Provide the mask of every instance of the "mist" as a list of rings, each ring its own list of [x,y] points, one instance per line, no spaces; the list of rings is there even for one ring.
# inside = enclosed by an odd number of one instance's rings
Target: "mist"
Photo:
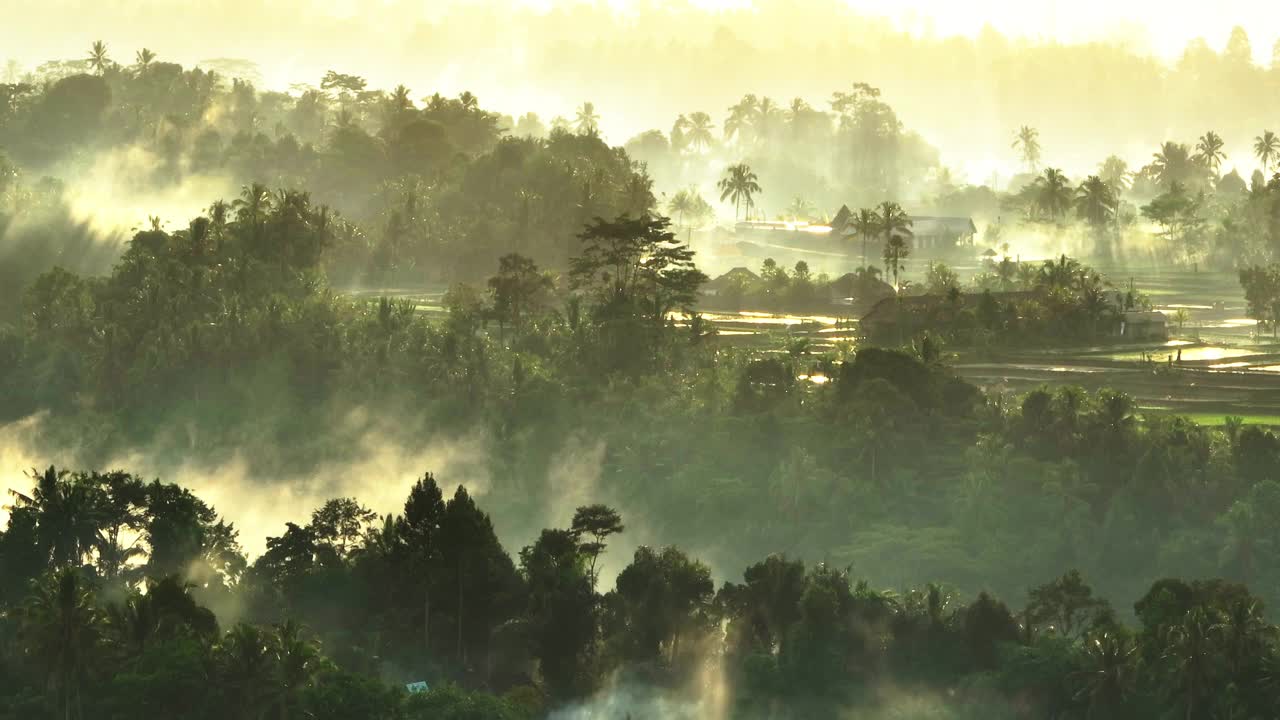
[[[0,720],[105,717],[463,720],[694,720],[1263,717],[1280,707],[1280,563],[1280,165],[1280,10],[1229,0],[1208,10],[1141,3],[960,4],[930,0],[652,0],[578,1],[132,0],[111,4],[53,0],[31,8],[0,0],[0,491]]]
[[[19,31],[24,23],[7,23],[0,44],[29,70],[46,59],[78,56],[90,38],[104,37],[123,54],[147,46],[165,58],[191,65],[218,56],[255,61],[268,87],[283,90],[296,83],[314,84],[329,68],[365,76],[377,87],[407,84],[420,96],[471,91],[493,108],[509,114],[569,115],[584,100],[600,107],[602,132],[615,145],[652,126],[666,130],[678,113],[702,110],[716,116],[746,92],[824,105],[831,93],[861,81],[880,87],[906,123],[942,150],[942,161],[971,182],[986,182],[994,173],[1007,179],[1016,163],[1008,150],[1010,135],[1022,123],[1041,128],[1049,161],[1074,173],[1084,172],[1112,152],[1137,163],[1161,140],[1190,137],[1214,127],[1226,138],[1234,164],[1248,159],[1243,146],[1280,108],[1269,67],[1276,35],[1259,30],[1280,24],[1257,16],[1274,11],[1243,2],[1221,3],[1209,20],[1191,6],[1087,3],[1068,12],[1037,5],[1018,10],[982,4],[960,13],[930,3],[894,4],[816,0],[715,5],[461,2],[421,4],[394,1],[369,7],[340,2],[188,3],[171,0],[131,1],[125,10],[66,0],[56,0],[22,12],[27,23],[59,26],[57,38]],[[1233,27],[1244,24],[1255,30],[1224,64],[1204,57],[1227,46]],[[247,13],[260,21],[241,22]]]

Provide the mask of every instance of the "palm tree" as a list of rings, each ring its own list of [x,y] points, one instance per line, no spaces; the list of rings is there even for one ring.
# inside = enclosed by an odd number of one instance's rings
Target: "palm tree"
[[[1047,168],[1043,175],[1037,179],[1034,204],[1050,221],[1056,221],[1064,216],[1072,201],[1073,193],[1068,180],[1061,170],[1053,168]]]
[[[867,267],[866,249],[868,239],[880,231],[880,218],[874,210],[864,208],[859,210],[857,214],[852,221],[852,226],[856,235],[862,239],[862,250],[861,255],[863,268]]]
[[[1076,699],[1087,701],[1087,717],[1116,717],[1133,687],[1135,670],[1136,648],[1133,642],[1126,636],[1104,631],[1086,638],[1083,650],[1084,668],[1074,676],[1080,686],[1075,695]]]
[[[877,222],[877,228],[885,237],[883,256],[887,273],[893,276],[895,290],[899,289],[899,276],[905,260],[910,254],[909,240],[912,236],[911,226],[913,222],[896,202],[884,201],[879,207]]]
[[[755,140],[760,141],[766,140],[772,137],[779,126],[785,119],[785,112],[771,98],[765,97],[760,100],[752,122]]]
[[[1270,130],[1266,130],[1259,136],[1255,137],[1254,149],[1255,155],[1261,162],[1264,175],[1270,172],[1274,160],[1280,156],[1280,137]]]
[[[393,111],[398,114],[405,112],[413,108],[413,103],[410,97],[411,91],[405,85],[401,84],[394,88],[389,99],[389,104]]]
[[[88,59],[91,68],[100,74],[104,74],[110,62],[107,45],[102,41],[99,40],[92,43]]]
[[[815,204],[801,196],[796,196],[786,210],[786,214],[794,221],[809,219],[816,210]]]
[[[1129,188],[1132,174],[1129,170],[1128,165],[1123,159],[1112,154],[1100,164],[1098,176],[1111,187],[1113,192],[1117,197]]]
[[[1117,208],[1117,199],[1111,187],[1095,174],[1086,179],[1078,188],[1075,199],[1075,205],[1078,215],[1096,230],[1105,227],[1111,222]]]
[[[50,690],[56,692],[64,720],[83,717],[82,689],[94,664],[93,657],[99,641],[100,618],[94,599],[77,569],[65,568],[50,575],[34,586],[34,592],[21,610],[20,633],[25,648],[46,673]]]
[[[241,196],[232,202],[231,206],[236,212],[236,218],[238,222],[249,226],[255,241],[258,233],[271,207],[272,194],[265,185],[257,183],[242,187]]]
[[[692,113],[688,116],[685,128],[685,139],[696,152],[704,152],[712,146],[714,140],[713,133],[714,124],[708,113],[699,111]]]
[[[1163,657],[1173,686],[1172,691],[1179,696],[1184,706],[1187,720],[1197,717],[1197,711],[1210,695],[1213,680],[1221,665],[1221,660],[1214,640],[1215,626],[1209,615],[1203,608],[1197,607],[1187,613],[1182,623],[1169,628],[1166,639],[1166,648]]]
[[[1157,183],[1164,188],[1170,188],[1176,182],[1187,184],[1193,182],[1202,170],[1193,158],[1189,145],[1173,142],[1164,142],[1159,153],[1153,154],[1152,168],[1155,170]]]
[[[757,176],[746,163],[738,163],[727,168],[725,176],[720,180],[717,187],[721,190],[720,202],[732,199],[735,205],[735,221],[741,208],[745,205],[749,213],[754,195],[762,192]]]
[[[68,478],[68,471],[59,471],[51,466],[42,473],[34,470],[29,475],[34,481],[34,486],[28,495],[10,489],[16,508],[29,509],[35,516],[37,536],[42,554],[47,552],[47,559],[54,567],[71,567],[79,565],[99,541],[101,495],[96,488],[79,476]]]
[[[755,126],[755,120],[760,104],[755,95],[748,94],[736,104],[729,108],[729,114],[724,125],[724,136],[726,140],[731,140],[736,136],[741,140],[745,141],[744,134]]]
[[[1019,129],[1011,146],[1012,149],[1020,149],[1022,159],[1031,173],[1037,172],[1041,156],[1041,146],[1038,139],[1038,130],[1024,125]]]
[[[688,119],[685,114],[680,114],[677,118],[670,132],[670,146],[673,151],[679,153],[684,151],[689,144],[687,132],[689,125]]]
[[[1051,259],[1046,261],[1039,269],[1036,279],[1036,283],[1050,288],[1065,289],[1073,287],[1085,272],[1083,268],[1078,261],[1063,254],[1057,260]]]
[[[584,102],[582,106],[577,110],[575,120],[575,128],[577,133],[581,135],[594,135],[598,134],[600,117],[596,112],[593,102]]]
[[[1222,161],[1226,158],[1223,139],[1215,131],[1208,131],[1198,140],[1194,159],[1213,172],[1214,179],[1218,176]]]
[[[797,97],[792,100],[786,112],[786,116],[787,120],[790,125],[792,134],[797,136],[801,134],[803,120],[812,110],[811,106],[802,98]]]
[[[275,681],[277,653],[272,638],[254,626],[242,623],[236,626],[225,635],[215,650],[215,660],[219,674],[224,680],[226,693],[237,717],[249,720],[263,720],[278,696],[278,686]]]
[[[279,710],[278,717],[282,720],[288,720],[301,692],[310,685],[320,671],[326,667],[327,662],[314,644],[303,639],[300,627],[291,620],[276,626],[271,646],[275,653],[275,663],[279,685],[279,695],[277,699]]]
[[[672,198],[668,202],[668,211],[677,217],[677,226],[682,227],[685,215],[694,210],[694,202],[692,193],[688,190],[680,190],[674,194]]]
[[[1272,646],[1277,634],[1276,627],[1267,622],[1259,602],[1255,600],[1237,599],[1222,614],[1216,627],[1219,634],[1230,671],[1238,676],[1249,662],[1261,656],[1267,648]]]
[[[136,64],[140,71],[145,71],[156,58],[156,53],[146,48],[144,48],[136,52]]]

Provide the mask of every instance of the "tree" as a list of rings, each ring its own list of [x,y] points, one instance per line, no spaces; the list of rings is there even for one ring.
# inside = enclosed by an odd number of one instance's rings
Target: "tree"
[[[758,182],[758,178],[748,165],[744,163],[738,163],[727,168],[725,175],[718,183],[718,187],[721,191],[720,201],[733,200],[735,207],[735,221],[738,217],[741,209],[745,206],[749,215],[753,202],[753,196],[762,192]]]
[[[547,128],[537,113],[532,112],[528,112],[520,116],[513,131],[515,135],[521,137],[542,138],[547,135]]]
[[[446,505],[441,491],[433,475],[429,472],[414,484],[405,503],[403,517],[396,527],[409,555],[409,565],[413,572],[412,576],[420,591],[423,645],[424,651],[430,652],[431,642],[432,585],[438,572],[441,559],[440,538],[440,528]]]
[[[764,142],[775,136],[783,121],[785,114],[775,101],[767,97],[763,97],[757,106],[756,111],[752,119],[752,131],[756,142]]]
[[[1255,155],[1262,164],[1262,170],[1264,174],[1270,173],[1274,161],[1280,157],[1280,138],[1272,131],[1266,130],[1259,136],[1255,137],[1254,148]]]
[[[377,515],[353,498],[336,498],[328,501],[320,508],[313,512],[309,528],[317,544],[333,555],[332,560],[345,560],[364,535]]]
[[[1056,222],[1064,217],[1073,200],[1073,193],[1067,179],[1060,169],[1053,168],[1047,168],[1042,176],[1037,179],[1033,186],[1034,194],[1034,206],[1040,214],[1051,222]]]
[[[491,298],[491,310],[499,325],[501,343],[505,328],[509,324],[517,334],[522,333],[526,318],[537,314],[544,305],[553,285],[551,277],[539,269],[532,259],[513,253],[500,257],[498,273],[488,280]]]
[[[910,254],[910,245],[909,240],[912,236],[911,229],[913,222],[896,202],[885,201],[879,207],[877,230],[885,235],[883,258],[887,274],[893,274],[895,291],[900,289],[899,276],[905,260]]]
[[[110,64],[107,45],[103,42],[99,40],[92,43],[89,53],[88,60],[90,67],[99,74],[104,74]]]
[[[685,132],[685,139],[689,146],[697,153],[702,153],[710,149],[714,142],[713,131],[714,125],[709,113],[699,111],[691,113],[688,117]]]
[[[1110,629],[1100,631],[1085,638],[1082,668],[1072,678],[1078,686],[1074,697],[1087,701],[1088,717],[1104,719],[1124,717],[1123,705],[1135,687],[1137,649],[1129,635]]]
[[[294,621],[290,620],[276,626],[269,645],[275,656],[276,679],[279,685],[276,701],[279,720],[288,720],[292,717],[302,716],[300,709],[303,694],[329,665],[317,646],[303,637],[302,630]]]
[[[50,690],[55,695],[64,720],[84,718],[83,690],[95,665],[95,656],[100,637],[100,617],[93,597],[78,569],[64,568],[50,574],[37,584],[22,610],[20,629],[23,646],[47,677]]]
[[[450,600],[446,604],[452,611],[456,634],[456,659],[461,667],[467,667],[476,656],[482,659],[481,667],[487,667],[493,630],[515,614],[523,589],[511,559],[499,542],[488,514],[480,510],[464,487],[460,484],[441,515],[439,533],[440,569],[451,592],[444,596]]]
[[[1105,600],[1094,596],[1092,588],[1085,582],[1077,570],[1072,570],[1051,582],[1032,589],[1029,593],[1027,612],[1029,622],[1041,625],[1048,624],[1061,635],[1074,639],[1086,630],[1088,622],[1107,612],[1109,607]]]
[[[521,571],[529,587],[527,612],[533,653],[539,662],[539,669],[552,698],[569,699],[589,694],[595,683],[594,666],[597,654],[597,602],[580,548],[571,532],[566,530],[543,530],[537,541],[520,552]]]
[[[1075,204],[1077,215],[1086,221],[1093,232],[1101,254],[1105,251],[1103,243],[1109,228],[1114,227],[1118,216],[1119,200],[1113,188],[1096,175],[1085,180],[1076,191]]]
[[[1113,193],[1117,198],[1129,188],[1132,176],[1127,163],[1120,157],[1113,155],[1105,159],[1099,167],[1098,175],[1111,189]]]
[[[1254,266],[1243,268],[1239,271],[1239,279],[1245,295],[1247,315],[1265,326],[1270,326],[1274,336],[1280,327],[1280,266],[1273,265],[1269,266]]]
[[[667,211],[677,218],[677,226],[686,228],[690,240],[693,229],[702,227],[714,217],[714,209],[693,187],[676,192],[668,202]]]
[[[157,58],[156,53],[146,48],[143,48],[136,52],[135,63],[139,71],[144,72],[150,67],[152,62]]]
[[[794,221],[809,220],[816,211],[816,206],[810,201],[800,196],[796,196],[786,210],[787,215]]]
[[[594,104],[591,102],[584,102],[576,112],[575,121],[575,129],[578,134],[583,135],[594,136],[598,134],[600,117],[596,111]]]
[[[1020,150],[1022,160],[1030,173],[1037,173],[1041,157],[1041,146],[1038,139],[1038,130],[1024,124],[1017,132],[1010,148]]]
[[[58,470],[52,466],[42,472],[32,469],[29,476],[35,483],[29,495],[10,490],[15,500],[15,509],[29,511],[34,519],[38,546],[47,563],[54,568],[78,567],[99,542],[101,495],[85,476]]]
[[[1200,213],[1205,201],[1203,192],[1195,196],[1191,196],[1181,182],[1174,182],[1168,191],[1158,196],[1141,208],[1142,215],[1159,224],[1161,228],[1161,236],[1165,238],[1173,248],[1180,250],[1188,262],[1194,261],[1204,241],[1203,232],[1205,221]]]
[[[273,707],[278,707],[280,696],[277,681],[277,653],[272,643],[273,637],[254,626],[240,623],[227,632],[213,650],[213,663],[222,686],[221,693],[225,696],[229,712],[224,716],[256,720],[264,720]]]
[[[401,84],[395,87],[387,98],[385,106],[385,117],[384,126],[392,130],[398,130],[404,126],[410,114],[414,109],[410,89]]]
[[[1214,622],[1208,611],[1202,607],[1195,607],[1187,612],[1182,622],[1168,628],[1164,652],[1161,658],[1170,680],[1171,692],[1182,705],[1187,720],[1197,717],[1211,696],[1215,679],[1221,667],[1218,649],[1215,641]]]
[[[593,288],[601,302],[601,307],[614,316],[634,313],[647,317],[656,324],[662,324],[670,310],[690,308],[697,297],[698,288],[706,279],[693,262],[694,252],[680,243],[669,230],[669,219],[648,217],[633,219],[625,215],[611,222],[598,218],[578,236],[585,244],[581,253],[570,260],[570,281],[574,288]]]
[[[1204,178],[1208,171],[1207,167],[1195,160],[1188,145],[1174,142],[1165,142],[1158,153],[1153,154],[1153,160],[1150,167],[1159,186],[1167,191],[1176,183],[1186,186],[1202,187]]]
[[[930,261],[927,266],[925,276],[925,286],[927,294],[945,296],[953,290],[959,291],[960,283],[958,275],[944,263]]]
[[[863,268],[867,267],[866,247],[868,239],[880,232],[880,218],[874,209],[862,208],[854,218],[851,224],[856,236],[860,237],[862,241],[861,264]]]
[[[1111,224],[1118,205],[1118,201],[1112,187],[1104,182],[1099,176],[1095,175],[1086,179],[1079,187],[1076,194],[1076,210],[1080,217],[1096,230],[1100,230],[1107,227]]]
[[[616,585],[616,597],[620,599],[625,651],[630,660],[642,662],[654,662],[664,660],[673,664],[679,656],[681,639],[707,622],[706,609],[714,591],[710,569],[672,546],[656,552],[645,545],[636,550],[632,562],[619,574]],[[664,647],[666,658],[662,657]]]
[[[596,565],[598,558],[606,548],[605,540],[612,535],[622,533],[625,528],[617,511],[605,505],[597,504],[577,508],[571,524],[571,531],[577,540],[582,551],[591,557],[588,571],[592,588],[596,585]],[[583,543],[582,538],[589,535],[592,541]]]
[[[749,140],[748,133],[756,127],[756,117],[759,111],[760,102],[755,95],[747,94],[738,103],[729,108],[729,113],[724,124],[724,136],[726,141],[731,141],[736,137],[741,144]]]
[[[1193,159],[1211,171],[1214,178],[1218,176],[1222,161],[1227,157],[1223,150],[1225,141],[1214,131],[1208,131],[1199,138],[1196,147],[1196,153]]]

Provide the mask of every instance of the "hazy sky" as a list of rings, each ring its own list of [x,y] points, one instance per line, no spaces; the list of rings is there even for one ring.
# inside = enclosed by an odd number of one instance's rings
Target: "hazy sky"
[[[1008,159],[1008,137],[1017,124],[1041,126],[1050,160],[1071,170],[1094,166],[1098,152],[1118,152],[1139,161],[1164,139],[1188,140],[1208,126],[1223,131],[1231,152],[1247,158],[1247,143],[1267,114],[1262,106],[1246,127],[1230,126],[1250,101],[1242,96],[1213,115],[1214,99],[1172,114],[1152,111],[1125,124],[1102,112],[1076,117],[1084,99],[1111,92],[1110,106],[1152,104],[1153,98],[1129,100],[1128,87],[1151,87],[1148,76],[1130,78],[1125,90],[1111,81],[1105,55],[1080,72],[1089,76],[1068,92],[1050,95],[1065,79],[1044,72],[1013,91],[1007,66],[997,75],[961,47],[950,53],[946,38],[971,38],[978,44],[998,33],[1018,46],[1101,41],[1174,63],[1190,41],[1201,37],[1211,49],[1222,49],[1236,24],[1248,30],[1256,63],[1269,67],[1280,24],[1280,2],[1218,0],[1208,7],[1179,0],[598,0],[35,0],[0,0],[0,61],[14,57],[29,68],[49,58],[83,57],[92,39],[106,40],[115,60],[128,64],[140,46],[187,65],[222,56],[257,61],[267,86],[282,89],[295,82],[316,82],[327,68],[364,75],[377,88],[404,82],[415,94],[475,92],[485,107],[513,114],[533,110],[550,118],[591,99],[600,108],[605,138],[618,144],[647,128],[668,129],[677,112],[709,110],[719,123],[729,103],[749,91],[787,100],[798,95],[821,107],[832,92],[860,80],[881,86],[905,122],[943,150],[945,160],[979,180]]]
[[[758,7],[750,0],[603,0],[594,3],[573,0],[86,0],[0,0],[6,22],[0,23],[0,54],[29,62],[80,53],[91,37],[130,46],[143,42],[161,48],[168,57],[194,60],[252,49],[244,42],[274,39],[276,48],[300,52],[330,41],[334,30],[346,27],[353,35],[344,39],[351,46],[385,47],[387,39],[398,39],[419,23],[434,23],[461,6],[521,9],[549,12],[570,6],[593,5],[623,16],[646,12],[649,7],[695,7],[715,13]],[[923,34],[974,36],[988,25],[1006,35],[1071,42],[1096,39],[1125,40],[1165,58],[1176,57],[1190,39],[1203,37],[1212,47],[1221,48],[1234,25],[1245,25],[1253,39],[1255,60],[1269,64],[1273,43],[1280,34],[1280,4],[1255,0],[1217,0],[1211,7],[1182,0],[964,0],[836,0],[860,14],[884,17],[896,27]],[[482,37],[483,28],[465,28]],[[307,30],[320,33],[308,41]]]

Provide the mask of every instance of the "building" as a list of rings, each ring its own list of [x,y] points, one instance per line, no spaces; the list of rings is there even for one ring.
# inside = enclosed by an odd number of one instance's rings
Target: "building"
[[[911,232],[909,239],[911,250],[918,256],[944,256],[958,253],[972,248],[977,229],[972,219],[967,217],[911,216]],[[854,234],[853,225],[854,215],[847,205],[843,205],[830,222],[830,233],[833,238],[846,238]]]
[[[1162,340],[1167,339],[1167,323],[1166,316],[1158,311],[1128,311],[1123,313],[1120,325],[1120,336],[1129,340]]]
[[[912,228],[911,243],[913,251],[919,251],[923,253],[948,253],[972,247],[977,230],[971,218],[950,217],[912,216]]]
[[[725,273],[706,283],[701,287],[704,294],[715,296],[727,289],[736,286],[749,285],[759,280],[759,276],[746,267],[740,266],[731,269]]]

